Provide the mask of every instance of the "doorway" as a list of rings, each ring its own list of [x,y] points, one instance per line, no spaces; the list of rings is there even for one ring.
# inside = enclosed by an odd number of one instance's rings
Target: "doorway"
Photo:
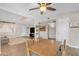
[[[29,36],[33,38],[34,38],[35,30],[35,28],[34,27],[30,27],[30,35]]]

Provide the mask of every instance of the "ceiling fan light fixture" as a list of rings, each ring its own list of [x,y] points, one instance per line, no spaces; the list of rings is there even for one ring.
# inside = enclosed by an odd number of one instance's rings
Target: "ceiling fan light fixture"
[[[41,6],[43,7],[40,7],[40,11],[45,12],[47,8],[45,6]]]

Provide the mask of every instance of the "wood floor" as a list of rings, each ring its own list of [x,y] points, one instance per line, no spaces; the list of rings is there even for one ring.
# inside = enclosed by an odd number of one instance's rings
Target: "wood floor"
[[[2,48],[1,46],[2,49],[1,48],[2,51],[1,57],[2,56],[26,56],[27,55],[26,52],[26,44],[24,43],[20,43],[22,44],[12,45],[11,46],[7,44],[2,45]],[[79,49],[73,48],[67,46],[66,49],[66,54],[67,52],[66,56],[79,56]],[[32,53],[34,54],[31,55],[36,56],[37,54]],[[61,54],[58,55],[61,56]]]
[[[44,39],[42,40],[41,40],[38,42],[37,43],[32,40],[28,40],[28,45],[27,52],[28,50],[27,54],[30,55],[31,55],[31,52],[33,52],[41,56],[56,56],[60,46],[60,44],[56,41],[52,39],[53,40],[49,39],[46,39],[48,40]]]

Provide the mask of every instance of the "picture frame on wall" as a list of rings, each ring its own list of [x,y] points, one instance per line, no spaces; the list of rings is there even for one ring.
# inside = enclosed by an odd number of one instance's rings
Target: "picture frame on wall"
[[[36,25],[36,29],[37,33],[39,31],[46,31],[46,26],[44,25]]]
[[[46,31],[46,27],[44,26],[40,26],[39,29],[39,31]]]

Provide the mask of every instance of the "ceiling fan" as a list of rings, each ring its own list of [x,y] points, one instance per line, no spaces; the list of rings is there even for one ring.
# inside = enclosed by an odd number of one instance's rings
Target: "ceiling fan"
[[[36,9],[40,9],[40,13],[43,14],[46,10],[55,11],[56,11],[56,9],[48,6],[52,4],[53,3],[36,3],[40,6],[38,7],[37,7],[29,9],[29,11],[35,10]]]
[[[7,23],[11,24],[15,24],[17,23],[5,21],[0,21],[0,23]]]

